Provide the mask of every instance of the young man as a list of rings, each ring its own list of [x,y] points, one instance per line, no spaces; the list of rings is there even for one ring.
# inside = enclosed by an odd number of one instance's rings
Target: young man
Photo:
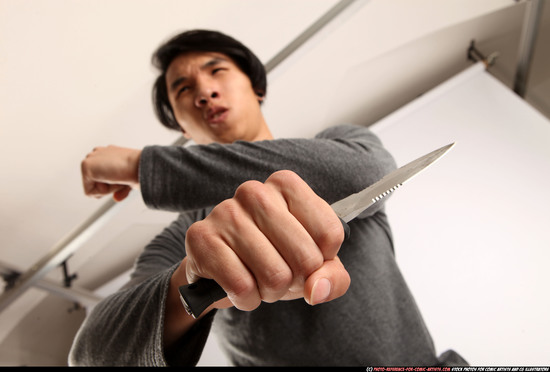
[[[391,232],[381,203],[376,205],[350,223],[351,237],[342,244],[344,230],[328,204],[370,185],[395,168],[395,162],[368,128],[348,125],[327,129],[312,139],[273,139],[259,106],[266,95],[266,74],[259,60],[241,43],[218,32],[196,30],[177,35],[158,49],[154,60],[161,73],[154,87],[155,108],[160,121],[198,143],[190,147],[150,146],[140,150],[112,147],[95,149],[81,164],[85,194],[98,197],[112,193],[117,201],[123,200],[132,188],[139,189],[148,207],[180,211],[180,217],[153,240],[139,257],[130,284],[98,305],[84,323],[71,350],[70,363],[89,365],[187,365],[197,363],[212,323],[234,365],[430,365],[463,361],[451,351],[438,360],[430,336],[394,260]],[[198,321],[188,316],[180,303],[177,287],[201,278],[215,279],[229,296],[213,305]]]

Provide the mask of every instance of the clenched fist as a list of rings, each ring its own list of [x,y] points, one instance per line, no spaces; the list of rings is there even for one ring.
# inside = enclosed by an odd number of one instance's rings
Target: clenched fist
[[[337,256],[344,237],[344,232],[341,222],[328,204],[314,193],[312,189],[295,173],[288,171],[280,171],[269,177],[265,183],[250,181],[241,185],[233,197],[217,205],[205,219],[192,225],[187,232],[186,239],[187,256],[174,275],[185,275],[183,282],[191,283],[200,278],[214,279],[226,292],[230,303],[221,301],[219,307],[233,305],[242,310],[254,310],[262,301],[271,302],[301,298],[312,304],[329,301],[344,294],[349,287],[350,277]]]
[[[132,188],[139,188],[138,172],[141,150],[112,146],[98,147],[88,154],[81,164],[81,169],[84,192],[86,195],[98,198],[112,193],[115,201],[121,201],[127,197]]]

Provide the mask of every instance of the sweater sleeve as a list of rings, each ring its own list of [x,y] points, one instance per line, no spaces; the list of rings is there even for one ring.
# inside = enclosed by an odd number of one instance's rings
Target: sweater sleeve
[[[394,159],[384,148],[380,140],[367,127],[344,125],[325,130],[312,139],[282,139],[253,142],[238,141],[231,144],[196,145],[187,147],[165,146],[149,146],[143,150],[140,163],[140,183],[142,195],[145,202],[150,208],[181,211],[197,209],[215,205],[224,200],[233,196],[237,186],[248,180],[264,181],[277,170],[293,170],[321,197],[330,204],[346,196],[359,191],[377,181],[395,168]],[[380,208],[382,203],[370,209],[370,215]]]
[[[147,366],[194,365],[198,362],[209,332],[213,317],[213,312],[196,323],[178,343],[178,353],[170,355],[165,349],[163,343],[164,311],[168,288],[171,276],[185,255],[185,232],[190,224],[198,218],[198,214],[182,214],[182,215],[155,238],[145,249],[138,259],[130,281],[121,290],[105,299],[97,305],[86,318],[75,338],[69,356],[69,365],[100,366]]]

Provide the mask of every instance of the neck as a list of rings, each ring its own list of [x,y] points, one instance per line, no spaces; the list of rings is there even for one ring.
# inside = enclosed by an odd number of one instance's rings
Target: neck
[[[255,141],[268,140],[273,140],[274,138],[267,124],[264,120],[259,132],[258,131],[258,135],[256,137]]]
[[[267,123],[263,114],[260,109],[257,115],[258,115],[256,119],[257,121],[255,125],[256,131],[256,132],[252,137],[250,140],[251,142],[258,141],[266,140],[270,140],[274,139],[274,138]]]

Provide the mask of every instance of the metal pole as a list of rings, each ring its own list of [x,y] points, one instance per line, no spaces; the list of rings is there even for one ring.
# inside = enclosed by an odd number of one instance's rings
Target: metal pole
[[[101,301],[103,297],[97,295],[87,290],[80,288],[75,287],[69,288],[64,287],[50,280],[46,279],[41,279],[34,284],[34,286],[40,289],[44,290],[53,294],[71,301],[77,302],[85,307],[94,306]]]
[[[8,306],[29,288],[33,286],[51,270],[58,266],[77,250],[81,245],[107,223],[110,218],[115,215],[120,207],[111,199],[100,208],[72,232],[53,247],[53,249],[27,271],[20,276],[14,281],[13,285],[5,289],[0,298],[0,312]]]
[[[355,2],[359,2],[356,0],[342,0],[330,9],[315,22],[278,53],[265,64],[266,71],[269,75],[274,69],[308,41],[322,29],[339,16],[351,5]]]
[[[94,293],[84,289],[75,287],[69,288],[53,281],[48,279],[39,279],[32,285],[35,287],[72,301],[77,302],[84,306],[93,306],[102,300],[102,297],[97,295]],[[20,271],[0,261],[0,274],[8,284],[8,289],[21,274]]]
[[[535,46],[543,5],[543,0],[530,0],[527,4],[522,30],[519,51],[519,56],[514,85],[514,91],[521,97],[525,96],[528,77]]]
[[[108,200],[104,205],[66,237],[56,244],[50,252],[35,264],[32,268],[16,279],[14,285],[6,289],[0,297],[0,312],[19,297],[24,291],[33,286],[52,269],[62,263],[71,255],[90,237],[94,234],[115,214],[119,207],[113,200]],[[302,46],[318,32],[331,22],[347,8],[355,2],[359,2],[362,0],[342,0],[333,7],[289,44],[279,53],[266,63],[266,72],[269,73],[284,60]],[[181,144],[185,142],[181,138],[175,141],[175,144]]]

